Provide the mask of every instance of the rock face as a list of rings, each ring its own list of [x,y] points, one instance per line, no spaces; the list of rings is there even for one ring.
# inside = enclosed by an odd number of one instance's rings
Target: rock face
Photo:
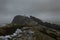
[[[37,22],[33,20],[29,17],[18,15],[16,16],[15,16],[12,22],[12,23],[17,24],[22,24],[20,25],[27,24],[30,25],[28,24],[32,25],[36,25],[37,23]]]
[[[12,23],[21,24],[25,24],[23,23],[34,21],[39,23],[42,24],[43,22],[39,19],[35,17],[31,16],[30,17],[18,15],[16,16],[15,16],[12,22]]]
[[[15,16],[12,22],[13,23],[19,24],[23,24],[31,19],[29,19],[29,18],[25,16],[24,16],[19,15]]]

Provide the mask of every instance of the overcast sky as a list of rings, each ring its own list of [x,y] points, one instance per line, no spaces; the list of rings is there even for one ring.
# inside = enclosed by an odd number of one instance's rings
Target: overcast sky
[[[0,0],[0,23],[7,23],[11,22],[14,16],[17,15],[28,15],[28,16],[32,15],[36,17],[41,19],[42,20],[48,21],[47,20],[49,21],[60,22],[60,0]]]

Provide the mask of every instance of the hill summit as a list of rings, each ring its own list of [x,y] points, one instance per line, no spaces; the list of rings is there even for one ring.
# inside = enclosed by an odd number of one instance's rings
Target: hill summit
[[[60,25],[53,24],[46,22],[44,22],[38,18],[37,18],[33,16],[28,17],[26,16],[19,15],[15,16],[12,22],[12,23],[17,24],[26,25],[24,24],[31,25],[35,25],[39,24],[45,26],[49,28],[56,29],[54,30],[60,31]]]
[[[15,16],[12,22],[14,24],[18,24],[22,25],[26,24],[30,25],[28,24],[33,25],[39,24],[37,22],[32,19],[32,17],[23,16],[19,15],[18,15],[16,16]]]

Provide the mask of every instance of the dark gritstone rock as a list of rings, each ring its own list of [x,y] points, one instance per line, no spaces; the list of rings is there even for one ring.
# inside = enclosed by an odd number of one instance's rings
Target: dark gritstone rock
[[[15,16],[12,22],[12,23],[16,24],[25,25],[36,25],[38,23],[29,17],[25,16],[18,15],[16,16]]]
[[[31,18],[24,16],[18,15],[16,16],[15,16],[12,22],[13,23],[20,24],[24,24],[24,23],[29,21],[30,19]]]

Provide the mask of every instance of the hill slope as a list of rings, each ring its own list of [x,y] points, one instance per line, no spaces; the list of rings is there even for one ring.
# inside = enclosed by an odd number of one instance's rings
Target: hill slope
[[[31,16],[29,17],[18,15],[16,16],[15,16],[12,22],[12,23],[9,24],[3,27],[0,27],[0,35],[3,36],[4,36],[4,38],[0,38],[1,39],[7,38],[5,37],[8,35],[10,36],[6,39],[11,40],[60,40],[60,32],[56,30],[54,29],[56,28],[53,28],[55,26],[59,26],[57,25],[50,24],[50,25],[49,27],[49,24],[50,23],[46,23],[46,24],[39,19],[35,17]],[[52,27],[50,27],[51,26],[53,25],[54,26]],[[16,30],[19,29],[18,31]],[[47,25],[48,25],[48,26],[47,27]],[[20,30],[20,31],[19,32],[19,30]],[[12,35],[13,35],[13,36],[12,37]]]

